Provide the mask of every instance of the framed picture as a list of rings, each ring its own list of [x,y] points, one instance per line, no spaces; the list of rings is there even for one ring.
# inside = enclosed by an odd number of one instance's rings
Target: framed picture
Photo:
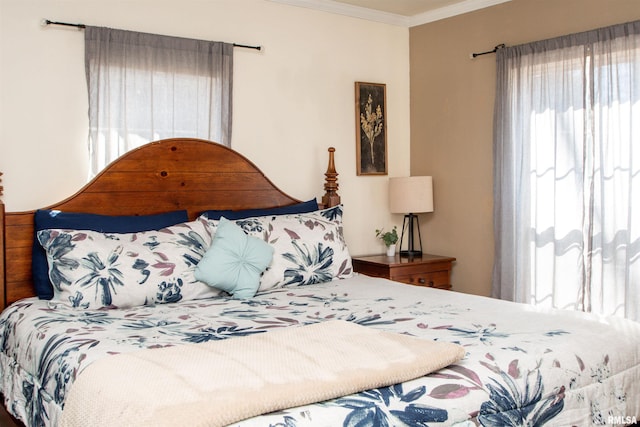
[[[386,84],[355,82],[356,131],[356,145],[357,175],[387,175],[387,144],[386,131],[387,127],[386,116]]]

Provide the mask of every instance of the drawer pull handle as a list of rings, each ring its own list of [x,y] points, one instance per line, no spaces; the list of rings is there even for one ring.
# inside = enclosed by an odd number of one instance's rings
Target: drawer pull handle
[[[426,285],[433,288],[435,284],[433,280],[431,280],[427,283],[426,279],[422,277],[421,276],[418,280],[418,283],[422,285],[428,284]]]

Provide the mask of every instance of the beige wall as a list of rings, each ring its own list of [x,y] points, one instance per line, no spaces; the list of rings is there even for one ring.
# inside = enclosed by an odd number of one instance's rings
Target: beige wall
[[[502,42],[509,46],[640,19],[640,0],[513,0],[490,8],[415,27],[410,29],[411,113],[411,175],[433,175],[435,212],[431,214],[423,214],[421,220],[425,251],[457,257],[452,279],[456,290],[475,294],[490,295],[493,257],[492,188],[492,125],[495,78],[495,55],[486,55],[470,60],[470,53],[488,51]]]
[[[389,159],[389,174],[409,175],[409,29],[405,28],[261,0],[0,0],[0,171],[4,172],[5,202],[8,210],[28,210],[53,203],[72,194],[84,183],[87,175],[87,100],[83,56],[83,31],[61,27],[40,27],[42,18],[60,21],[211,40],[264,45],[264,52],[242,49],[235,49],[233,136],[233,148],[249,157],[283,190],[294,197],[305,200],[322,194],[328,146],[336,147],[336,163],[345,210],[345,236],[353,254],[380,252],[384,248],[374,237],[375,229],[389,225],[395,219],[387,212],[387,177],[357,177],[355,169],[355,136],[354,81],[385,83],[387,88]]]

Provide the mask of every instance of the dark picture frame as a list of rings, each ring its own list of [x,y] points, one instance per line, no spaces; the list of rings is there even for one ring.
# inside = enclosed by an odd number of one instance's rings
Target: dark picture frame
[[[386,85],[378,83],[355,82],[356,135],[356,145],[357,175],[387,175],[387,139],[386,102]]]

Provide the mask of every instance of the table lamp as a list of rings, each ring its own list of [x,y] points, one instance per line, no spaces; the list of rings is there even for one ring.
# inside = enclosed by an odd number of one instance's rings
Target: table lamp
[[[431,176],[412,176],[408,177],[402,177],[390,178],[389,183],[389,205],[391,213],[405,213],[400,242],[400,256],[409,256],[407,257],[420,256],[422,253],[422,243],[418,217],[416,213],[433,212],[433,189]],[[420,248],[419,250],[415,248],[414,239],[414,222],[417,229]],[[405,232],[406,231],[408,238],[408,246],[406,250],[402,249]]]

